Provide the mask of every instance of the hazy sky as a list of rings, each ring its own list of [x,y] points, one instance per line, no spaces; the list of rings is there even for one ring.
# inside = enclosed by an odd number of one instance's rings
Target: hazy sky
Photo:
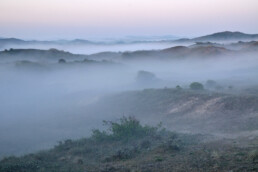
[[[37,39],[82,38],[87,38],[97,36],[106,37],[132,35],[175,35],[192,37],[219,31],[229,30],[234,31],[238,30],[249,33],[258,33],[258,0],[0,0],[0,37],[15,37],[31,39],[33,38]]]

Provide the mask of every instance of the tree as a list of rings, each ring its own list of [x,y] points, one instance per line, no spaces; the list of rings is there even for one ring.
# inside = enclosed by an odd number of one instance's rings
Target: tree
[[[59,59],[58,63],[66,63],[66,60],[64,59]]]
[[[190,84],[190,89],[195,90],[203,90],[204,88],[204,87],[201,83],[197,82],[194,82]]]

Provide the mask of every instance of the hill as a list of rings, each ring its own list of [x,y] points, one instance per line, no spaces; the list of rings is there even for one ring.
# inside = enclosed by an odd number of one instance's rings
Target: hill
[[[95,43],[87,40],[82,39],[66,40],[60,40],[48,41],[32,40],[25,40],[14,38],[0,38],[0,47],[8,44],[22,44],[33,45],[33,44],[35,45],[40,44],[38,45],[51,44],[93,44]]]
[[[247,34],[240,32],[234,32],[227,31],[223,32],[215,33],[213,34],[204,36],[200,37],[198,37],[191,40],[195,41],[236,41],[253,40],[257,40],[258,38],[258,34]]]
[[[209,46],[197,46],[193,47],[189,46],[189,47],[184,46],[180,46],[172,47],[167,49],[159,50],[154,50],[146,51],[148,50],[143,51],[125,52],[121,54],[121,57],[125,60],[135,60],[139,59],[150,60],[170,60],[177,59],[198,58],[209,58],[219,56],[234,55],[235,53],[239,53],[241,52],[236,52],[232,50],[222,47],[216,46],[211,46],[213,45]]]
[[[167,60],[191,58],[207,58],[218,57],[236,56],[247,53],[257,53],[258,49],[258,41],[244,42],[238,41],[240,42],[228,44],[222,44],[207,42],[198,42],[190,46],[177,46],[165,49],[159,50],[142,50],[138,51],[118,52],[103,52],[90,55],[86,55],[74,54],[60,50],[54,49],[45,50],[35,49],[13,49],[2,51],[0,51],[0,59],[5,60],[52,60],[57,61],[60,59],[64,59],[69,61],[89,59],[92,60],[99,60],[97,61],[106,60],[118,61],[120,62],[124,60],[142,60],[140,59],[149,60]]]
[[[220,41],[218,42],[228,41],[232,42],[241,41],[257,41],[258,39],[258,34],[248,34],[240,32],[237,32],[226,31],[222,32],[214,33],[212,34],[198,37],[190,39],[188,38],[184,38],[176,39],[175,41],[175,37],[166,36],[162,37],[159,37],[159,39],[151,39],[149,40],[144,37],[140,37],[135,40],[127,41],[119,40],[121,41],[105,42],[98,42],[81,39],[67,40],[55,40],[51,41],[29,40],[25,40],[14,38],[0,38],[0,48],[12,48],[12,45],[25,46],[31,46],[35,45],[40,46],[46,45],[51,46],[56,48],[59,46],[68,45],[66,46],[75,45],[75,46],[82,45],[113,45],[126,44],[153,43],[162,43],[167,42],[177,44],[177,43],[180,45],[185,43],[204,42],[213,42]]]
[[[194,91],[187,89],[173,89],[166,88],[164,89],[146,89],[142,91],[134,91],[126,92],[113,96],[107,97],[101,101],[96,106],[103,111],[107,112],[106,115],[118,114],[120,113],[137,116],[140,119],[151,123],[156,120],[160,120],[163,121],[165,126],[174,131],[201,133],[211,133],[221,135],[234,134],[239,135],[250,132],[250,133],[258,131],[258,106],[258,95],[240,95],[212,92],[207,90],[201,91]],[[102,113],[97,111],[96,111],[96,113]]]
[[[53,149],[33,154],[26,155],[21,157],[12,157],[4,158],[0,163],[0,171],[10,172],[19,171],[33,172],[42,171],[55,172],[53,171],[74,172],[81,172],[85,171],[100,172],[111,172],[150,171],[227,171],[231,170],[238,171],[254,171],[258,169],[257,164],[258,156],[257,147],[247,146],[240,146],[239,143],[232,146],[232,140],[209,141],[209,136],[200,135],[180,134],[161,129],[160,126],[156,127],[146,126],[141,125],[139,121],[132,117],[127,118],[123,117],[118,122],[112,121],[107,121],[103,123],[109,126],[109,131],[93,130],[91,137],[78,140],[66,140],[53,148]],[[257,141],[257,137],[251,141]]]
[[[11,63],[15,65],[15,67],[22,69],[30,70],[31,69],[42,69],[47,71],[48,70],[53,68],[60,67],[65,68],[70,67],[73,65],[101,65],[117,67],[121,65],[110,60],[105,60],[99,59],[97,60],[89,59],[88,60],[86,55],[82,55],[74,54],[60,50],[54,49],[45,50],[31,49],[9,49],[11,50],[0,51],[0,59],[1,63]]]
[[[183,38],[176,40],[169,41],[169,42],[177,44],[185,44],[201,42],[218,42],[230,42],[247,41],[257,41],[258,39],[258,34],[248,34],[240,32],[237,32],[226,31],[222,32],[214,33],[213,34],[202,36],[190,39],[191,38]],[[164,42],[166,42],[165,40]]]
[[[86,57],[83,55],[77,55],[67,52],[61,50],[53,49],[46,50],[32,49],[9,49],[11,50],[0,51],[0,59],[3,60],[9,60],[7,61],[14,60],[23,60],[42,61],[47,60],[58,61],[59,59],[74,60],[82,60]]]

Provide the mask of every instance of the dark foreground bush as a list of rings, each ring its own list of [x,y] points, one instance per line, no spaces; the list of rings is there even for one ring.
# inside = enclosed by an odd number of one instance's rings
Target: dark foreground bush
[[[97,172],[104,171],[108,172],[125,171],[177,171],[257,171],[258,168],[257,163],[258,158],[256,148],[253,144],[251,148],[247,147],[243,148],[237,147],[233,141],[229,140],[224,141],[220,140],[216,140],[209,143],[204,135],[194,135],[173,133],[165,130],[158,130],[160,127],[151,127],[141,125],[138,120],[132,117],[125,117],[116,122],[105,122],[109,130],[106,131],[94,130],[91,137],[78,140],[68,140],[60,142],[56,147],[50,150],[40,152],[19,157],[12,157],[6,158],[0,161],[0,172],[67,172],[83,172],[88,171]],[[252,143],[258,142],[256,138]]]
[[[138,120],[133,117],[124,117],[120,119],[119,122],[105,121],[104,120],[104,125],[107,125],[108,127],[108,131],[110,132],[102,131],[101,131],[97,129],[92,131],[92,138],[97,140],[100,141],[109,140],[107,139],[114,140],[129,140],[133,138],[138,138],[153,135],[157,132],[158,128],[159,127],[142,126]]]

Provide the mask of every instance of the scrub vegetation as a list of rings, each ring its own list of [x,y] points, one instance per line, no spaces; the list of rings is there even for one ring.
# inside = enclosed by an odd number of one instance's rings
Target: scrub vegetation
[[[209,141],[211,136],[205,135],[181,134],[168,131],[160,124],[156,127],[146,126],[141,125],[139,121],[133,117],[124,117],[116,122],[112,121],[103,121],[108,128],[103,131],[93,129],[91,137],[78,140],[68,140],[62,141],[52,149],[19,157],[12,157],[4,158],[0,163],[0,171],[10,172],[21,171],[27,172],[46,171],[52,172],[57,171],[73,171],[77,172],[82,171],[161,171],[189,171],[226,171],[230,170],[239,171],[253,171],[258,170],[258,157],[257,146],[251,145],[241,147],[237,144],[232,142],[232,140],[214,141]],[[257,142],[258,138],[254,138],[252,142]]]

